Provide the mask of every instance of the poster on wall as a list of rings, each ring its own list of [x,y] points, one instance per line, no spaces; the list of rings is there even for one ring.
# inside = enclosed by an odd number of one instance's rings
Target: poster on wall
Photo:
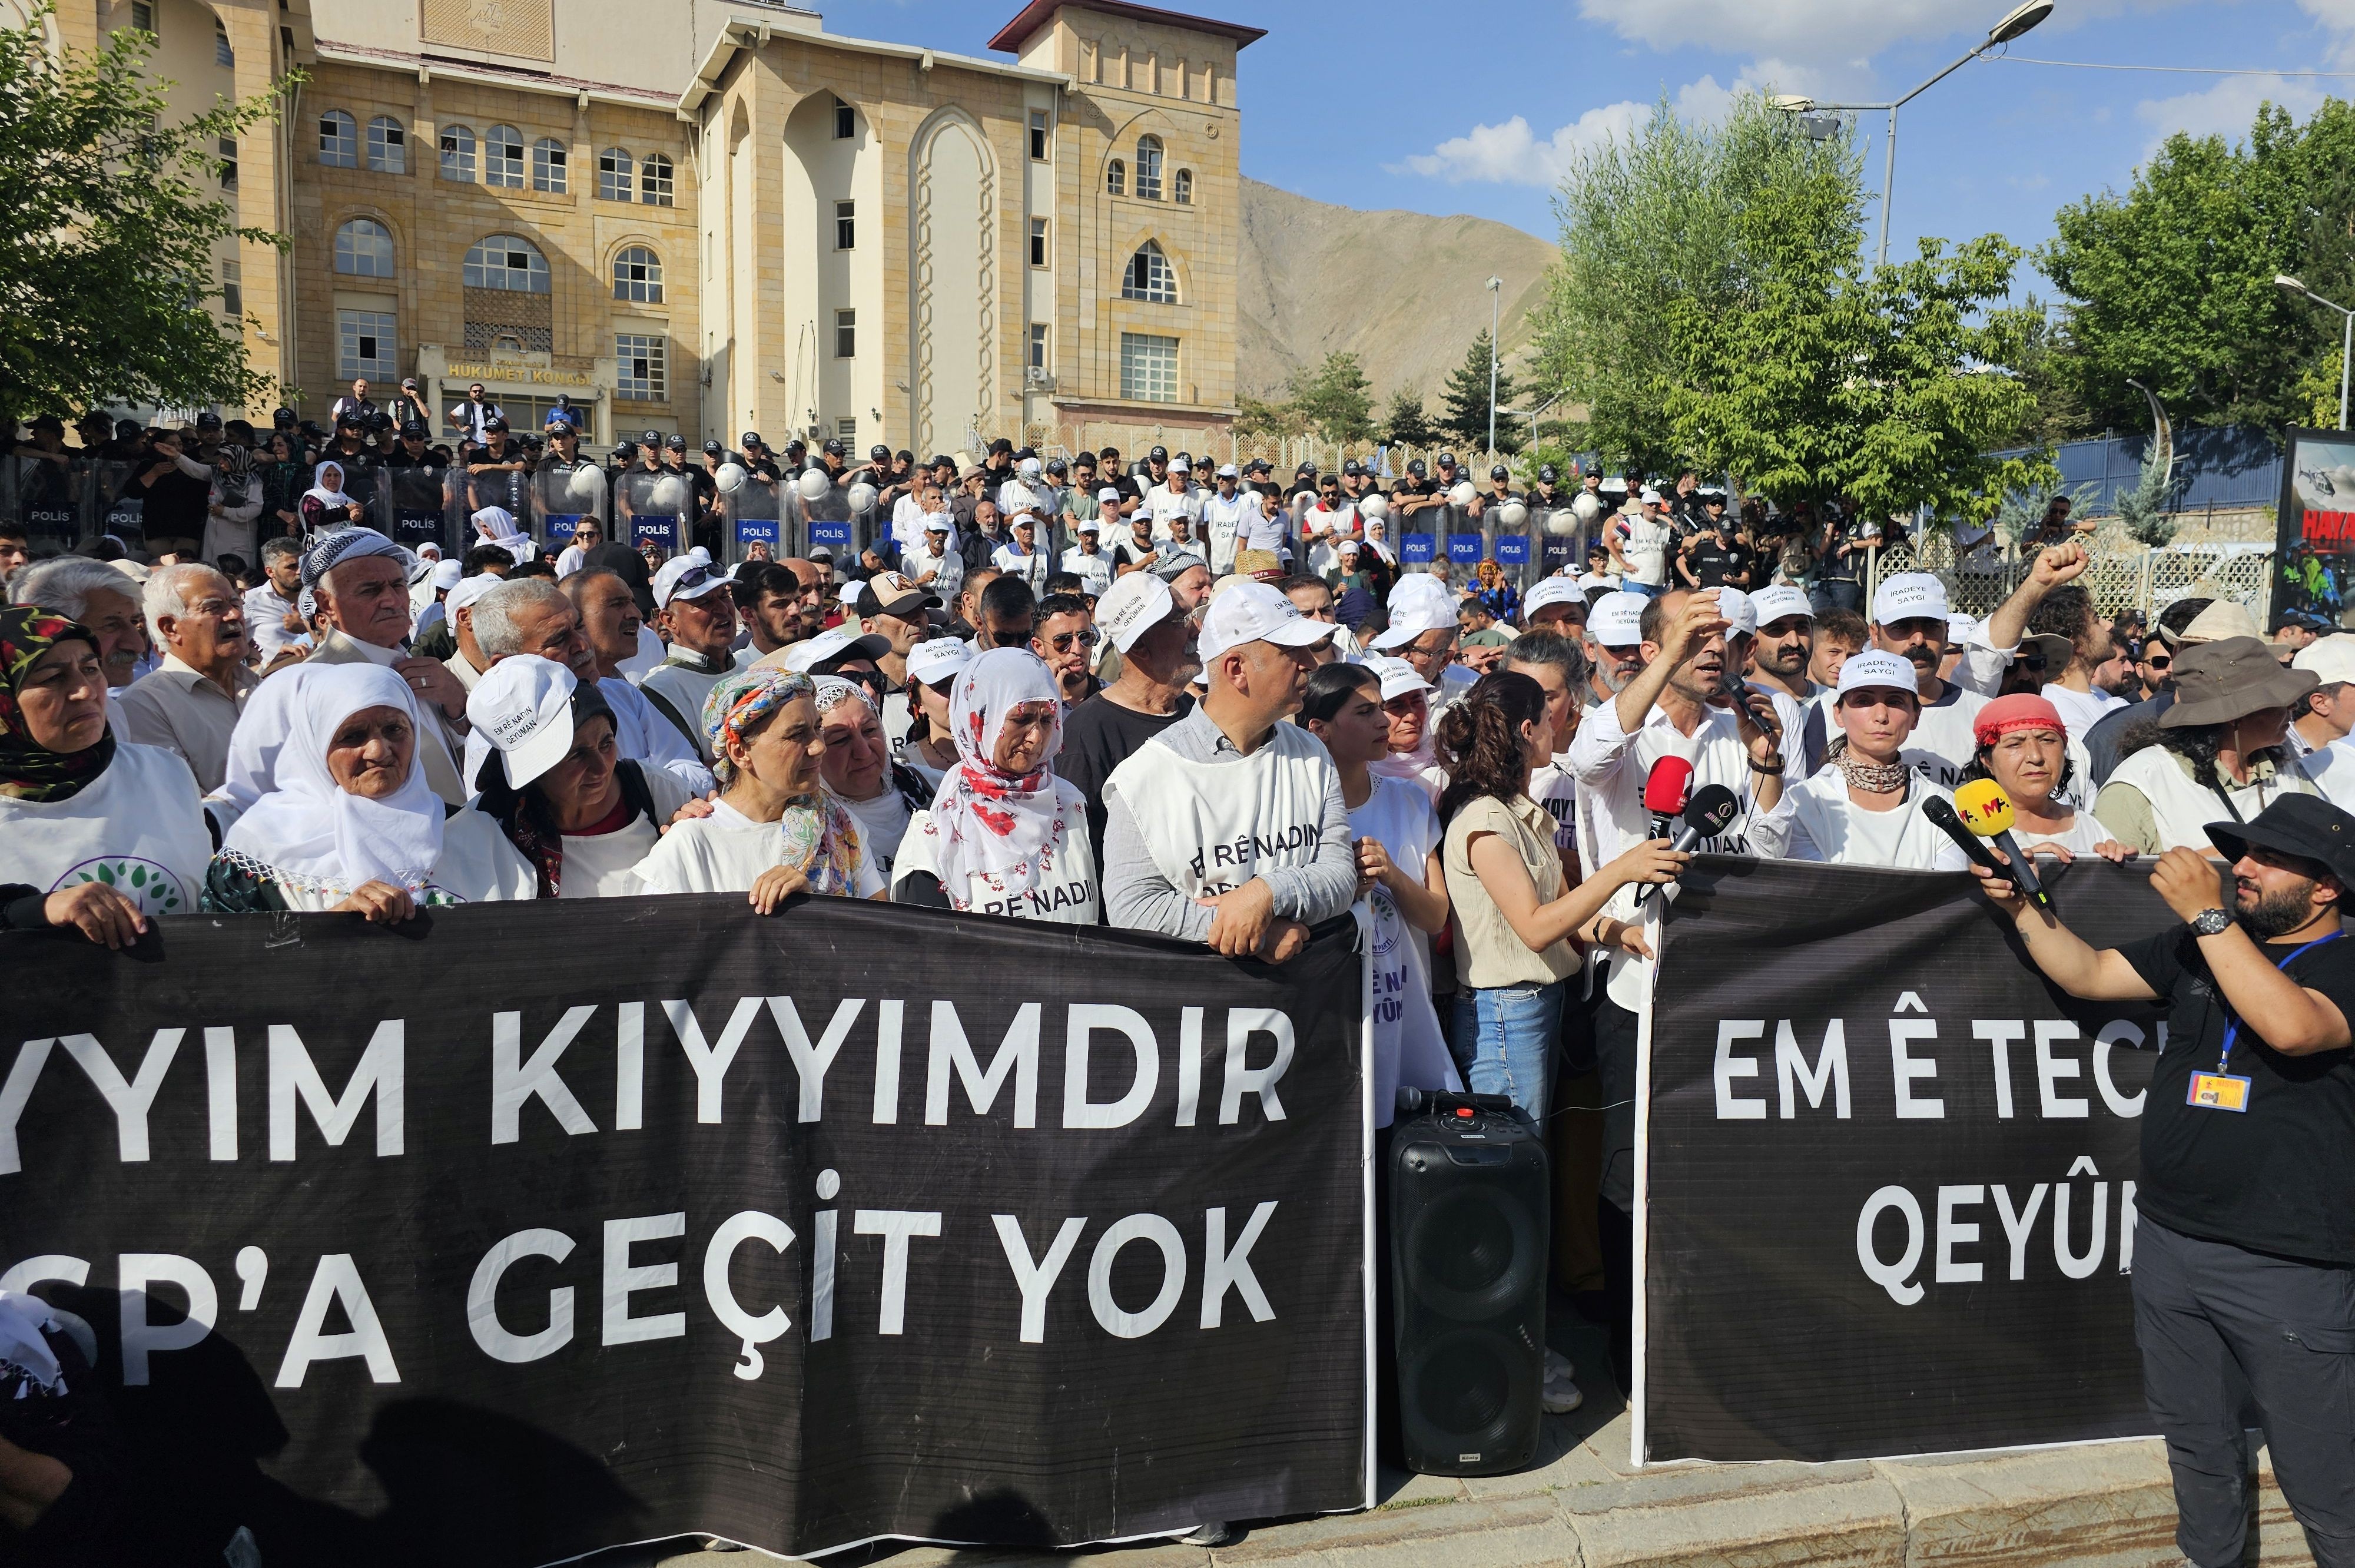
[[[2278,515],[2275,564],[2269,598],[2268,629],[2286,612],[2306,611],[2343,625],[2350,580],[2355,580],[2355,432],[2294,429],[2286,433],[2283,491]]]

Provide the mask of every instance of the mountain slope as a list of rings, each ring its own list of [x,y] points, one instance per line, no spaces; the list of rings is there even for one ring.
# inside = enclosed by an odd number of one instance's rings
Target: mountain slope
[[[1238,285],[1238,382],[1242,392],[1259,397],[1280,393],[1295,369],[1313,368],[1332,350],[1355,352],[1373,386],[1380,409],[1401,388],[1423,393],[1427,410],[1436,415],[1445,378],[1490,320],[1491,302],[1484,281],[1492,274],[1503,279],[1501,343],[1509,360],[1529,344],[1528,312],[1543,298],[1545,270],[1558,253],[1555,246],[1508,225],[1467,216],[1439,217],[1400,211],[1365,212],[1313,200],[1246,177],[1241,182],[1242,228]]]

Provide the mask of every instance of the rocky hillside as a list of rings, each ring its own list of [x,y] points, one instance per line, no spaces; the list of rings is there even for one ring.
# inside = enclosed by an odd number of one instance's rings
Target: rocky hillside
[[[1483,283],[1492,274],[1503,279],[1502,343],[1509,360],[1529,344],[1528,313],[1543,296],[1545,270],[1557,253],[1553,244],[1503,223],[1465,216],[1437,217],[1403,211],[1360,211],[1314,200],[1244,177],[1240,267],[1238,379],[1243,392],[1263,396],[1279,392],[1296,368],[1315,366],[1335,350],[1357,352],[1381,407],[1401,387],[1420,391],[1434,413],[1444,379],[1490,319],[1491,302]]]

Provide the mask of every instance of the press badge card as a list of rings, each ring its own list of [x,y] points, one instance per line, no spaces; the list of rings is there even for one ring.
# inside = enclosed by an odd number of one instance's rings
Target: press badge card
[[[2195,1072],[2190,1079],[2187,1098],[2189,1105],[2245,1114],[2252,1080],[2248,1077],[2220,1072]]]

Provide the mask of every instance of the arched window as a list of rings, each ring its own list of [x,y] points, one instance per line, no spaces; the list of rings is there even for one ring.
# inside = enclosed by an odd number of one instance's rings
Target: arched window
[[[388,116],[377,116],[369,122],[367,135],[367,166],[373,171],[399,175],[406,174],[406,132],[400,121]]]
[[[565,194],[568,187],[568,152],[564,144],[552,139],[543,138],[535,142],[532,150],[532,187],[533,190],[553,194]]]
[[[614,260],[613,272],[613,297],[617,300],[652,304],[663,304],[664,293],[661,260],[653,250],[641,246],[630,246],[619,251]]]
[[[649,154],[644,159],[641,165],[641,194],[644,204],[668,207],[675,204],[674,165],[670,157],[658,154]]]
[[[633,179],[634,166],[632,156],[623,148],[608,148],[600,153],[598,197],[602,199],[629,203],[634,199]]]
[[[394,248],[390,233],[383,225],[364,217],[346,221],[336,231],[334,243],[334,271],[337,273],[363,277],[391,278],[394,274]]]
[[[328,110],[321,115],[318,125],[319,140],[319,161],[324,166],[354,167],[357,165],[357,130],[356,122],[350,114],[339,110]]]
[[[1158,138],[1148,135],[1140,137],[1136,153],[1135,195],[1141,199],[1158,200],[1162,198],[1163,144]]]
[[[546,295],[550,291],[549,270],[540,251],[527,240],[509,235],[494,235],[476,243],[465,253],[462,280],[465,286]]]
[[[440,167],[442,179],[472,184],[475,178],[476,140],[471,128],[464,124],[448,124],[440,131]]]
[[[525,183],[524,144],[519,132],[510,125],[495,125],[484,137],[484,184],[494,187],[521,188]]]
[[[1125,272],[1122,293],[1123,297],[1161,303],[1178,303],[1174,271],[1156,242],[1148,240],[1134,254]]]
[[[1125,193],[1125,168],[1122,159],[1112,159],[1108,165],[1106,181],[1108,194],[1122,195]]]
[[[1175,172],[1172,184],[1174,202],[1183,205],[1191,205],[1193,197],[1193,178],[1190,169],[1181,168]]]

